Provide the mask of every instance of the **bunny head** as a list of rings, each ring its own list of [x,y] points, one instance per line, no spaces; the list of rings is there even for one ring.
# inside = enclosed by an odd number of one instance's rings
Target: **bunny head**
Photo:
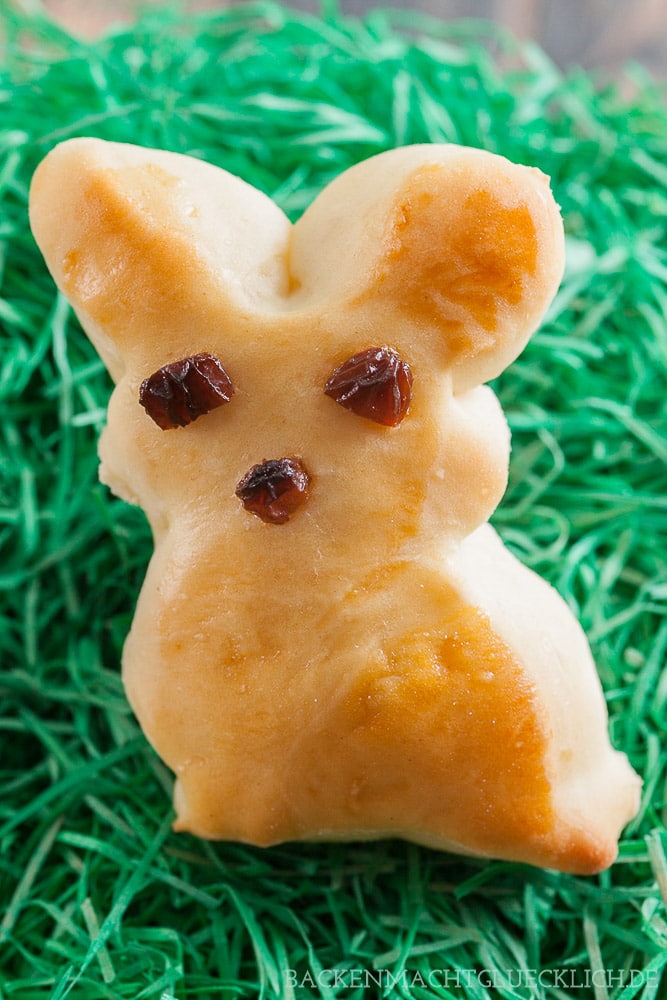
[[[637,788],[606,740],[604,706],[584,639],[555,595],[512,561],[485,523],[506,487],[510,434],[488,382],[516,357],[544,314],[563,272],[563,228],[545,176],[488,153],[452,146],[414,146],[388,152],[350,169],[325,189],[294,227],[267,197],[224,171],[185,156],[78,138],[56,148],[38,169],[31,193],[32,226],[49,266],[116,382],[101,443],[102,477],[116,493],[147,510],[156,545],[123,658],[126,690],[148,737],[177,774],[176,803],[180,829],[265,844],[298,837],[403,835],[428,843],[588,871],[607,864],[614,851],[614,829],[630,809]],[[586,674],[585,714],[597,718],[596,736],[586,750],[586,773],[602,766],[609,779],[594,797],[572,763],[579,724],[569,716],[551,667],[563,654],[537,633],[511,625],[525,598],[540,612]],[[607,825],[577,838],[581,810],[608,812],[619,781],[628,789]],[[574,818],[560,816],[555,775],[573,792]],[[564,734],[566,753],[548,741],[556,723]]]
[[[35,177],[32,197],[35,232],[58,279],[118,384],[102,449],[105,476],[120,493],[142,504],[156,527],[199,502],[214,507],[225,536],[238,535],[247,554],[247,544],[289,546],[292,532],[311,530],[313,550],[335,539],[334,550],[344,556],[347,537],[355,552],[354,525],[363,522],[376,560],[433,524],[441,543],[447,534],[462,537],[488,518],[502,494],[506,480],[508,445],[504,421],[489,391],[468,392],[496,375],[516,356],[539,321],[559,281],[563,265],[562,232],[544,175],[479,151],[448,147],[408,147],[364,162],[335,181],[293,228],[273,202],[236,178],[190,158],[90,140],[74,140],[58,147]],[[138,404],[141,383],[164,368],[204,354],[215,357],[230,381],[231,397],[185,427],[165,434]],[[234,491],[253,466],[298,455],[309,479],[303,505],[280,534],[249,518]],[[390,428],[360,406],[363,396],[400,394],[397,371],[406,379],[404,411]],[[72,188],[72,203],[64,209],[62,192],[46,189],[64,171]],[[384,348],[386,356],[361,358],[365,352]],[[377,385],[354,388],[349,380],[374,381]]]

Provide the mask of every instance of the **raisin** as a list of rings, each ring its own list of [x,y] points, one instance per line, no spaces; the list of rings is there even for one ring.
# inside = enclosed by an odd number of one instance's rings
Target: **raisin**
[[[139,401],[156,424],[163,430],[186,426],[199,417],[228,402],[234,391],[231,379],[218,359],[209,353],[200,353],[163,366],[144,380],[140,387]]]
[[[342,406],[360,416],[390,427],[397,426],[404,418],[411,402],[413,377],[410,367],[393,349],[385,346],[369,348],[349,358],[332,373],[325,386],[325,393]]]
[[[309,494],[310,478],[300,458],[292,457],[265,461],[261,464],[253,466],[238,483],[235,493],[247,511],[254,514],[266,523],[281,524],[287,522],[291,516],[307,499]]]

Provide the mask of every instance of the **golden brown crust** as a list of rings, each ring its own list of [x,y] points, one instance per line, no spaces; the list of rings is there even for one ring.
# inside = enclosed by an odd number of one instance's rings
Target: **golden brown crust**
[[[459,355],[468,360],[494,345],[504,306],[516,307],[523,299],[526,279],[534,275],[537,267],[537,234],[531,211],[526,203],[506,208],[492,191],[481,189],[465,194],[461,202],[446,213],[437,204],[438,197],[444,198],[445,194],[430,176],[437,167],[430,166],[414,174],[396,206],[385,258],[379,263],[377,287],[372,294],[390,296],[409,316],[419,316],[428,321],[435,319],[442,327],[452,362]],[[436,257],[432,252],[435,245],[439,251]],[[447,214],[447,228],[441,222]]]

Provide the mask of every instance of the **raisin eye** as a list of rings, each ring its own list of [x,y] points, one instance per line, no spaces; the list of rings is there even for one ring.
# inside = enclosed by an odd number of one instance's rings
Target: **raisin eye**
[[[217,358],[207,353],[200,353],[163,366],[144,380],[140,387],[139,401],[156,424],[163,430],[186,426],[199,417],[228,402],[234,391],[231,379]]]
[[[267,523],[282,524],[288,521],[293,513],[307,500],[309,494],[310,478],[300,457],[287,457],[275,460],[269,460],[254,466],[249,470],[237,485],[235,492],[247,511],[254,514]]]
[[[409,365],[390,347],[369,348],[351,357],[337,368],[328,379],[324,391],[339,404],[358,415],[390,427],[397,426],[404,418],[411,402],[413,377]]]

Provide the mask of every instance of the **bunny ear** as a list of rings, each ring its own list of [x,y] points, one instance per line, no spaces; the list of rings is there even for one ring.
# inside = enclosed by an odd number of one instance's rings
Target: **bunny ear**
[[[57,146],[38,167],[31,189],[30,208],[32,230],[56,281],[71,302],[113,377],[118,378],[131,358],[157,355],[163,360],[189,350],[194,337],[200,350],[202,332],[227,326],[231,316],[263,309],[275,296],[285,295],[288,279],[284,264],[290,229],[289,221],[268,197],[228,173],[190,157],[93,139],[74,139]]]
[[[436,332],[438,358],[452,369],[458,391],[495,377],[519,354],[558,288],[565,260],[562,221],[545,176],[536,169],[518,166],[492,153],[453,146],[411,146],[379,155],[348,171],[330,185],[295,226],[290,265],[304,287],[319,287],[319,295],[342,299],[349,306],[372,307],[382,323],[410,330],[413,339]],[[311,252],[316,240],[319,248],[317,256]]]

